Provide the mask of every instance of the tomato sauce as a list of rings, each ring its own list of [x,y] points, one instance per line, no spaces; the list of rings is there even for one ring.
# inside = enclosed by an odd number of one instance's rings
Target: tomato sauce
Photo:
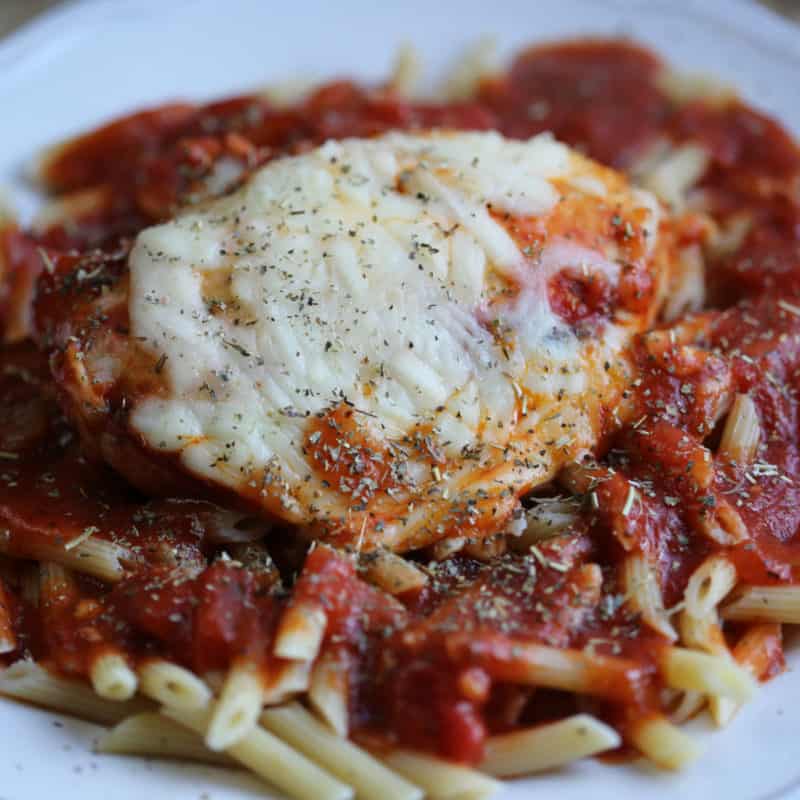
[[[580,703],[625,732],[632,721],[659,712],[662,683],[657,662],[666,642],[629,607],[620,575],[621,560],[639,552],[655,563],[667,608],[679,604],[691,572],[712,552],[726,552],[745,583],[794,583],[800,576],[800,195],[800,150],[780,125],[739,101],[678,103],[662,89],[663,65],[647,50],[619,41],[578,41],[531,48],[518,56],[504,74],[483,81],[472,100],[455,103],[422,103],[341,80],[286,108],[252,95],[204,105],[174,104],[130,115],[55,150],[42,165],[42,180],[70,213],[36,234],[7,225],[0,232],[0,380],[0,602],[13,624],[17,644],[5,662],[28,654],[68,674],[87,676],[96,656],[114,647],[135,663],[159,655],[206,675],[248,658],[268,677],[280,663],[271,652],[283,612],[294,604],[321,608],[327,620],[320,656],[338,664],[345,681],[351,734],[363,740],[424,749],[463,763],[479,763],[487,735],[563,716],[577,708],[574,694],[525,686],[524,644],[563,649],[594,665],[592,697]],[[84,448],[64,413],[50,371],[67,368],[64,352],[48,361],[27,338],[45,342],[63,331],[64,308],[75,309],[87,294],[112,292],[136,232],[188,203],[231,188],[273,157],[302,152],[328,139],[431,127],[498,130],[513,138],[547,131],[613,168],[629,169],[658,141],[702,144],[710,158],[699,184],[711,226],[722,230],[744,218],[743,234],[726,248],[708,249],[704,313],[643,335],[634,347],[638,376],[628,395],[632,422],[607,437],[583,469],[573,522],[551,539],[480,562],[461,553],[434,562],[426,550],[407,556],[426,576],[425,586],[394,598],[360,577],[357,553],[335,551],[274,528],[258,544],[275,559],[253,564],[241,552],[243,528],[207,498],[152,499],[123,482]],[[615,304],[636,312],[655,290],[637,267],[645,242],[639,231],[619,231],[625,262],[617,299],[601,281],[562,271],[551,280],[550,299],[562,318],[602,336],[600,321]],[[350,409],[342,405],[320,420],[306,441],[319,471],[332,482],[357,476],[370,491],[385,492],[395,481]],[[81,537],[114,543],[124,555],[114,583],[73,572],[36,607],[24,589],[35,561]],[[751,464],[735,464],[716,454],[728,408],[737,392],[751,396],[761,424],[760,444]],[[767,641],[757,672],[765,680],[783,667],[779,632],[739,627],[729,637],[736,653]],[[573,208],[561,222],[580,240],[613,223],[613,213],[586,220]],[[536,248],[538,231],[512,230],[516,239]]]

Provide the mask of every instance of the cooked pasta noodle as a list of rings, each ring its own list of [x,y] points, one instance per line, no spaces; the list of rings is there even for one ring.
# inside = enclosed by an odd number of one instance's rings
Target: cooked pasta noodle
[[[308,694],[309,702],[318,715],[339,735],[346,736],[349,728],[348,692],[347,673],[343,665],[334,654],[324,654],[313,667]]]
[[[92,663],[89,676],[95,692],[104,699],[115,701],[123,701],[128,700],[134,696],[138,687],[138,679],[135,672],[131,668],[122,654],[114,652],[107,652],[97,657]]]
[[[433,757],[410,751],[396,750],[383,759],[389,766],[422,788],[429,800],[487,800],[498,792],[502,786],[497,781],[478,771]]]
[[[631,727],[630,738],[633,744],[651,761],[663,769],[676,770],[684,768],[702,755],[702,749],[696,741],[663,717],[653,717],[637,722]]]
[[[332,732],[298,703],[264,710],[260,720],[266,728],[314,761],[320,764],[342,781],[354,787],[358,797],[368,798],[379,797],[389,800],[417,800],[423,796],[423,791],[383,765],[376,758],[339,735]]]
[[[748,464],[755,458],[761,436],[761,427],[755,404],[748,394],[737,394],[727,418],[718,450],[718,454],[735,462],[743,464]]]
[[[775,622],[794,624],[800,624],[800,587],[792,586],[745,586],[738,592],[733,600],[721,609],[722,616],[727,620]]]
[[[8,555],[56,563],[68,568],[112,583],[120,580],[125,573],[124,563],[136,561],[134,554],[125,548],[109,541],[93,537],[70,549],[59,543],[32,538],[26,542],[24,552],[11,551],[8,546],[8,540],[0,532],[0,552]]]
[[[485,755],[480,768],[492,775],[499,777],[526,775],[563,766],[579,759],[618,747],[622,743],[619,734],[608,725],[587,714],[579,714],[559,721],[526,730],[492,736],[487,741]]]
[[[103,753],[126,754],[162,758],[184,759],[222,766],[235,766],[235,762],[226,754],[213,751],[206,747],[201,736],[157,712],[145,712],[125,718],[100,738],[97,743],[97,751]]]
[[[228,755],[292,797],[302,800],[312,797],[321,800],[348,800],[354,796],[352,789],[338,780],[267,731],[259,727],[254,727],[235,743],[225,749]],[[164,714],[202,736],[207,736],[210,719],[208,712],[165,709]]]
[[[106,700],[96,694],[90,686],[79,680],[65,678],[50,672],[34,662],[21,659],[0,672],[0,695],[16,698],[42,707],[102,724],[115,724],[130,715],[151,708],[152,704],[135,699],[124,702]]]
[[[145,662],[138,669],[140,691],[163,705],[188,710],[204,709],[210,702],[211,692],[207,685],[192,672],[178,665],[163,660],[153,659]]]
[[[274,652],[279,657],[293,660],[312,661],[317,655],[323,639],[327,622],[327,618],[323,609],[317,606],[309,604],[290,606],[286,611],[281,621],[276,637]]]
[[[645,622],[669,640],[674,642],[677,638],[677,634],[665,611],[657,573],[642,554],[634,554],[626,557],[621,569],[622,580],[628,602],[635,611],[641,614]]]
[[[263,689],[262,682],[255,665],[247,660],[234,665],[230,670],[221,689],[219,700],[212,709],[206,735],[206,744],[212,750],[217,751],[227,749],[248,735],[256,726],[263,702]],[[182,711],[190,710],[183,706]],[[175,706],[167,708],[179,708]]]

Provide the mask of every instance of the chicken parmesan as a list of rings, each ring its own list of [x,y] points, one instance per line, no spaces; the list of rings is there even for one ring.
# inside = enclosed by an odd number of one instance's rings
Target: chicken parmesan
[[[149,491],[171,490],[163,463],[202,483],[227,490],[251,506],[339,543],[407,551],[456,534],[478,539],[499,532],[519,508],[519,495],[551,479],[559,467],[586,454],[625,417],[623,398],[635,374],[629,344],[656,317],[676,254],[674,238],[655,197],[545,135],[519,143],[494,133],[389,134],[372,139],[347,139],[262,166],[236,191],[138,235],[123,270],[106,285],[102,263],[91,280],[103,283],[99,293],[82,281],[53,289],[60,309],[53,348],[57,379],[68,400],[68,410],[98,452],[132,482]],[[76,295],[74,309],[64,317],[63,293]]]
[[[493,71],[476,49],[438,101],[409,94],[409,53],[387,85],[330,82],[293,97],[253,94],[205,104],[176,103],[134,113],[51,149],[38,167],[46,205],[29,226],[3,217],[0,241],[0,694],[104,724],[98,750],[242,765],[299,800],[484,798],[501,788],[496,779],[548,771],[599,753],[643,757],[662,769],[682,769],[701,751],[679,724],[704,712],[721,728],[784,663],[782,626],[800,623],[800,203],[800,149],[787,131],[714,81],[676,74],[651,53],[627,41],[584,40],[535,46]]]

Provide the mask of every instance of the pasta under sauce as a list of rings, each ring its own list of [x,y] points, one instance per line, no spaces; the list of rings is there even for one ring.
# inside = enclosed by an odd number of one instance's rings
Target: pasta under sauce
[[[800,385],[800,150],[780,125],[738,100],[701,96],[679,99],[664,86],[665,68],[652,53],[622,42],[580,41],[533,48],[519,55],[507,71],[484,80],[470,101],[437,104],[409,101],[390,89],[370,89],[345,81],[328,84],[287,108],[253,95],[202,106],[172,105],[126,117],[60,148],[43,165],[43,182],[71,212],[34,233],[8,225],[0,233],[0,320],[8,341],[0,352],[0,552],[0,601],[12,625],[1,657],[7,664],[28,656],[66,675],[87,678],[100,655],[119,652],[133,669],[157,656],[204,676],[227,671],[244,661],[255,666],[265,692],[280,691],[295,663],[274,653],[287,635],[280,623],[292,608],[311,623],[310,706],[334,713],[314,695],[315,675],[335,686],[346,733],[379,754],[401,746],[480,766],[489,739],[583,711],[612,725],[630,749],[648,753],[642,726],[669,713],[687,686],[677,675],[685,593],[692,574],[713,554],[723,554],[744,586],[792,586],[800,575]],[[440,545],[406,554],[405,590],[374,579],[382,555],[309,544],[288,526],[223,509],[233,498],[218,490],[203,497],[156,499],[141,495],[81,448],[79,433],[63,415],[46,356],[30,340],[44,343],[63,302],[56,288],[103,295],[104,270],[123,263],[138,230],[172,216],[178,207],[227,189],[273,158],[306,151],[328,139],[432,128],[497,131],[516,139],[547,131],[599,161],[635,175],[652,153],[698,144],[706,159],[680,215],[683,244],[702,254],[704,301],[639,337],[632,350],[638,377],[625,395],[631,421],[605,435],[592,458],[571,466],[525,501],[528,530],[480,541],[466,530],[449,555]],[[573,326],[604,312],[603,288],[563,273],[548,286],[551,302]],[[764,681],[783,669],[779,629],[759,632],[767,643],[752,675]],[[756,623],[736,621],[719,628],[723,650],[744,653]],[[747,446],[726,429],[737,395],[751,400]],[[56,587],[36,577],[36,562],[68,564],[66,578]],[[93,566],[97,541],[114,543],[103,567]],[[648,289],[630,280],[631,303]],[[643,581],[652,581],[655,593],[637,595]],[[736,459],[721,444],[739,441]]]

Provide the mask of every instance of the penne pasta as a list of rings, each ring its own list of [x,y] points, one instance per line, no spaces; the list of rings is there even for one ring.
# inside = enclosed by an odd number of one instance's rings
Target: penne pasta
[[[421,568],[412,562],[388,550],[380,549],[362,555],[361,570],[369,581],[390,594],[396,595],[420,589],[428,583],[428,576]]]
[[[274,705],[282,703],[301,692],[308,690],[312,671],[312,663],[307,661],[285,661],[281,663],[274,662],[268,665],[267,675],[264,681],[263,690],[263,704],[268,705]]]
[[[423,66],[418,49],[406,42],[400,46],[397,51],[389,85],[399,94],[408,98],[412,98],[418,88],[422,76]]]
[[[396,750],[383,757],[384,762],[391,768],[422,788],[428,800],[488,800],[501,790],[502,784],[479,771],[427,755],[405,750]]]
[[[618,747],[621,743],[621,737],[614,729],[588,714],[579,714],[562,720],[533,728],[490,737],[486,743],[484,759],[481,764],[481,770],[498,777],[526,775],[563,766],[573,761]]]
[[[632,725],[629,734],[630,740],[642,754],[662,769],[673,770],[683,769],[698,758],[702,753],[702,749],[697,742],[663,717],[657,716],[638,721]]]
[[[757,680],[763,677],[768,671],[775,658],[776,652],[781,653],[781,632],[779,623],[760,623],[752,626],[744,635],[735,646],[732,654],[736,661]],[[727,725],[741,707],[741,703],[736,702],[727,698],[719,698],[716,709],[712,710],[715,722],[720,727]]]
[[[671,647],[666,650],[659,663],[665,682],[672,688],[723,696],[742,702],[749,700],[755,692],[756,685],[751,676],[737,664],[724,658],[678,647]]]
[[[355,789],[358,798],[379,798],[383,800],[418,800],[424,796],[422,790],[385,766],[373,756],[346,739],[334,733],[300,705],[295,703],[265,710],[260,718],[263,726],[301,752],[330,771],[334,775]]]
[[[78,572],[89,575],[110,583],[120,581],[125,573],[124,563],[131,563],[136,561],[134,554],[128,549],[107,540],[91,537],[69,549],[63,544],[57,542],[44,540],[40,537],[31,537],[25,541],[24,550],[11,549],[7,537],[0,536],[0,552],[13,557],[27,558],[42,561],[50,561]]]
[[[678,210],[685,208],[688,192],[703,175],[711,162],[709,151],[703,146],[692,143],[688,143],[669,149],[646,174],[642,176],[642,184],[653,192],[662,200]]]
[[[685,592],[685,609],[681,616],[681,637],[685,645],[729,661],[733,661],[718,622],[717,606],[734,587],[737,579],[736,569],[724,556],[716,555],[708,558],[696,569],[690,579]],[[713,694],[708,697],[709,711],[715,723],[720,727],[730,718],[732,708],[737,707],[740,702],[729,697]]]
[[[212,709],[205,740],[207,746],[214,751],[224,750],[239,741],[255,728],[263,703],[263,691],[262,682],[255,665],[249,662],[241,662],[231,667],[221,690],[219,700]]]
[[[755,458],[761,436],[761,428],[757,408],[748,394],[737,394],[735,398],[724,427],[717,455],[740,464],[749,464]]]
[[[746,586],[741,589],[733,600],[721,609],[721,615],[726,619],[736,621],[755,621],[800,624],[800,586]]]
[[[107,652],[95,658],[90,668],[90,681],[95,692],[101,697],[107,700],[118,701],[128,700],[135,695],[138,687],[138,677],[128,664],[124,656],[115,652]]]
[[[211,691],[201,679],[192,672],[178,665],[162,660],[153,659],[145,662],[138,669],[140,691],[163,705],[188,710],[202,709],[208,705],[211,699]]]
[[[450,643],[451,655],[457,657],[465,648],[471,657],[488,668],[495,678],[512,683],[543,687],[620,700],[624,700],[631,696],[640,677],[640,668],[636,661],[618,657],[598,655],[585,650],[564,649],[517,640],[506,640],[504,649],[498,653],[466,640]]]
[[[327,623],[326,613],[316,605],[305,604],[290,606],[283,615],[276,636],[273,651],[276,656],[286,659],[305,661],[311,661],[316,658],[323,640]]]
[[[102,736],[98,741],[96,746],[97,752],[165,758],[183,759],[221,766],[235,766],[235,762],[227,755],[209,750],[205,745],[201,736],[163,715],[156,712],[145,712],[125,718]]]
[[[227,754],[270,783],[298,800],[313,798],[317,800],[348,800],[354,796],[353,790],[272,734],[260,727],[254,727],[235,743],[226,748]],[[205,738],[212,715],[204,711],[187,711],[175,709],[164,709],[164,714]]]
[[[105,725],[114,724],[129,716],[152,708],[152,704],[143,700],[136,699],[123,702],[106,700],[100,697],[84,682],[55,675],[36,663],[28,660],[20,660],[0,672],[0,694],[28,702],[41,707]]]
[[[677,267],[662,315],[667,320],[676,320],[686,313],[697,311],[703,307],[706,297],[705,259],[703,250],[698,244],[691,244],[681,248],[676,267]],[[684,199],[680,199],[679,205],[683,204]]]
[[[621,578],[628,603],[633,610],[641,614],[643,620],[652,628],[672,642],[679,638],[665,611],[658,575],[642,553],[636,553],[626,557],[621,568]]]
[[[750,626],[735,646],[733,650],[733,657],[758,680],[766,677],[770,670],[777,662],[779,666],[782,655],[782,633],[780,624],[774,623],[759,623]]]
[[[309,703],[319,716],[335,732],[341,736],[346,736],[349,728],[348,693],[348,682],[346,670],[334,653],[322,655],[312,670],[308,696]]]
[[[455,65],[449,72],[447,78],[438,93],[442,97],[451,101],[463,100],[473,95],[482,80],[490,76],[498,70],[499,61],[496,41],[490,35],[482,38],[465,50]]]
[[[709,102],[713,107],[724,106],[736,100],[737,94],[735,87],[725,83],[715,76],[706,73],[677,71],[672,69],[666,69],[658,77],[658,84],[676,104],[682,104],[696,102],[701,100]]]
[[[672,709],[669,715],[670,719],[673,723],[680,724],[686,722],[698,714],[706,706],[707,700],[706,696],[699,692],[689,691],[681,693],[679,702]]]
[[[728,559],[720,555],[716,555],[708,558],[694,571],[687,585],[684,596],[685,608],[687,613],[694,618],[700,619],[716,613],[716,608],[734,587],[737,580],[736,568]]]
[[[527,511],[523,521],[525,527],[519,535],[510,537],[509,545],[517,552],[523,552],[539,542],[559,535],[574,526],[579,518],[579,503],[570,498],[557,497],[553,498],[543,498],[535,501],[533,507]]]

